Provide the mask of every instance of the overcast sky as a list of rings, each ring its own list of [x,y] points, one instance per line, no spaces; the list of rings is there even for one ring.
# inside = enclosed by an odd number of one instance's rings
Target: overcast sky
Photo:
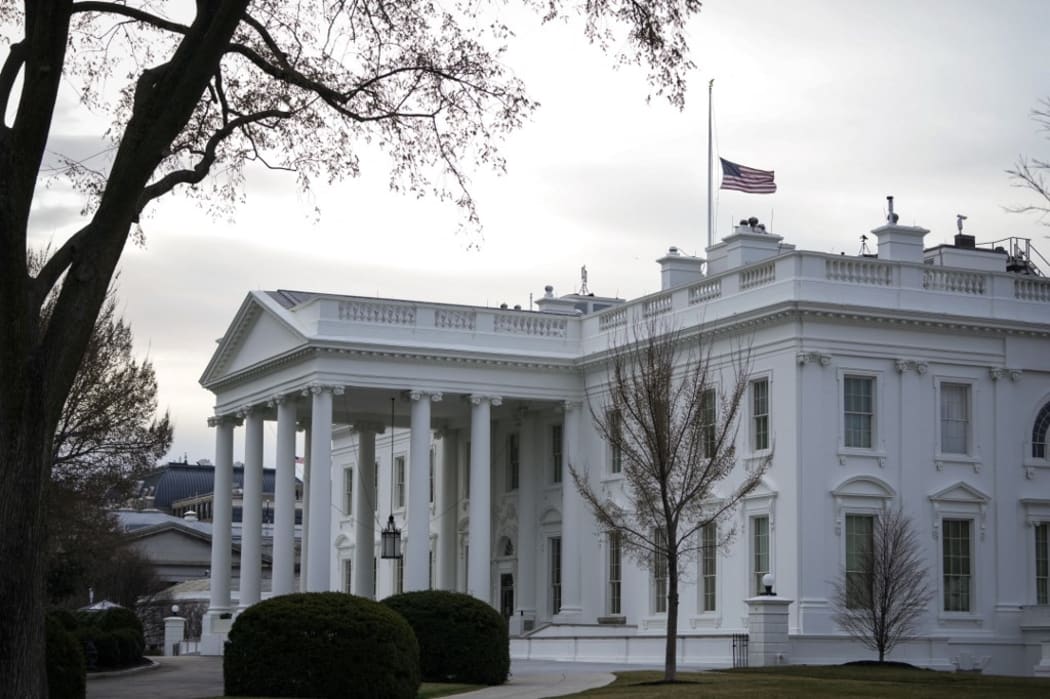
[[[176,195],[161,201],[145,224],[146,248],[129,246],[121,266],[119,296],[142,356],[148,355],[158,370],[161,406],[172,410],[176,436],[169,458],[214,459],[214,434],[205,424],[214,402],[197,380],[248,290],[281,288],[486,305],[523,304],[551,283],[559,295],[578,287],[580,265],[587,265],[591,292],[630,298],[659,289],[659,270],[654,261],[672,245],[701,256],[706,245],[707,82],[714,78],[715,154],[745,165],[776,171],[777,194],[716,193],[716,240],[730,232],[732,221],[754,215],[799,248],[856,254],[863,234],[884,222],[886,194],[894,194],[901,222],[930,228],[927,246],[952,240],[957,212],[968,215],[967,228],[980,242],[1016,235],[1028,237],[1050,258],[1049,230],[1032,218],[1004,212],[1002,207],[1030,200],[1004,174],[1021,153],[1050,157],[1050,144],[1028,115],[1040,98],[1050,96],[1050,3],[1045,0],[708,0],[690,30],[695,63],[684,113],[655,100],[646,105],[647,86],[639,72],[612,69],[611,60],[586,44],[575,28],[517,24],[519,39],[506,59],[542,106],[531,123],[507,141],[508,175],[477,174],[473,188],[486,229],[480,242],[455,235],[459,214],[452,206],[391,195],[381,161],[365,161],[363,176],[302,197],[291,175],[253,171],[245,200],[231,219],[212,217]],[[33,243],[59,242],[76,227],[81,200],[57,189],[39,196],[32,220]],[[102,129],[68,111],[56,123],[53,149],[90,147]]]

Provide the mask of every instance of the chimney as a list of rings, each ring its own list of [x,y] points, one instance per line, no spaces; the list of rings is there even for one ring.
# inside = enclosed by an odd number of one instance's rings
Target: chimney
[[[546,285],[544,296],[536,302],[537,309],[541,312],[565,315],[580,315],[573,300],[568,298],[556,298],[554,295],[554,290],[552,285]]]
[[[783,237],[767,232],[765,227],[755,216],[741,221],[734,229],[733,233],[707,249],[709,257],[708,275],[718,274],[733,269],[750,265],[794,249],[793,245],[783,243]]]
[[[923,239],[929,230],[916,226],[904,226],[899,224],[899,215],[893,211],[893,196],[887,196],[888,210],[887,223],[871,231],[878,239],[878,258],[881,260],[924,263],[924,248]]]
[[[657,260],[661,267],[661,291],[699,281],[704,277],[703,272],[704,258],[682,255],[677,247],[672,246],[664,257]]]

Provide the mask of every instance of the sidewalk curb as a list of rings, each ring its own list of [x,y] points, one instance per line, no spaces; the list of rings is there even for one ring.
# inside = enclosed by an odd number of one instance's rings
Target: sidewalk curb
[[[143,658],[150,664],[119,670],[99,672],[89,672],[86,677],[88,681],[99,678],[117,677],[135,674],[142,672],[156,669],[160,667],[160,663],[152,658],[147,657]]]

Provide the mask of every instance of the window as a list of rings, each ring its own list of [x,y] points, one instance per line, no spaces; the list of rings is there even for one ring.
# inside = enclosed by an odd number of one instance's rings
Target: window
[[[949,612],[971,612],[972,575],[971,554],[971,520],[946,519],[942,521],[943,534],[942,544],[943,566],[943,610]]]
[[[434,478],[435,472],[435,449],[432,447],[429,451],[429,503],[434,504],[435,486],[435,482]]]
[[[716,610],[717,539],[717,526],[714,522],[703,526],[701,530],[702,599],[701,608],[702,612],[712,612]]]
[[[551,537],[549,550],[550,554],[549,566],[550,574],[550,587],[551,609],[551,614],[559,614],[561,607],[561,537]]]
[[[701,395],[700,402],[699,419],[701,434],[701,441],[704,456],[710,458],[715,455],[716,443],[717,418],[716,407],[716,393],[713,388],[704,390]]]
[[[875,518],[871,515],[845,515],[845,568],[846,602],[849,609],[866,608],[870,606],[871,571],[867,567],[868,557],[873,545],[874,522]]]
[[[760,379],[751,383],[752,449],[756,451],[769,449],[769,379]]]
[[[622,472],[622,452],[620,441],[622,438],[622,413],[617,409],[608,410],[607,417],[607,423],[610,434],[610,458],[609,471],[613,474],[618,474]]]
[[[352,516],[353,512],[353,489],[354,469],[351,467],[344,469],[344,512],[345,516]]]
[[[765,516],[753,517],[751,521],[752,529],[752,563],[753,595],[761,594],[765,590],[761,580],[765,574],[769,572],[769,518]]]
[[[395,559],[395,583],[394,594],[400,594],[404,592],[404,555],[403,555]]]
[[[869,449],[873,447],[874,390],[875,379],[871,377],[846,376],[843,383],[844,387],[843,401],[844,413],[844,447]]]
[[[552,483],[558,484],[562,482],[562,424],[552,425],[551,432],[552,479]]]
[[[374,464],[373,483],[374,489],[373,497],[374,511],[378,512],[379,508],[378,506],[379,502],[379,483],[380,465],[377,459]]]
[[[520,467],[519,456],[520,452],[519,447],[520,438],[518,433],[513,433],[508,435],[507,442],[507,492],[519,489],[519,475]]]
[[[1050,524],[1045,522],[1035,525],[1035,546],[1036,590],[1036,603],[1042,605],[1050,604],[1050,565]]]
[[[352,592],[352,559],[344,559],[342,568],[343,576],[343,592],[348,594]]]
[[[945,454],[970,454],[970,388],[969,384],[943,383],[940,386],[940,406],[941,452]]]
[[[609,531],[608,536],[608,587],[607,610],[609,615],[621,615],[622,587],[622,534],[618,531]]]
[[[394,462],[394,507],[398,509],[405,507],[405,456],[396,456]]]
[[[1032,458],[1047,459],[1047,443],[1050,442],[1050,401],[1041,408],[1034,422],[1032,436]]]
[[[662,528],[654,530],[654,542],[656,551],[653,555],[653,566],[652,570],[653,582],[653,609],[655,613],[667,613],[668,560],[665,552],[668,545],[666,533]]]

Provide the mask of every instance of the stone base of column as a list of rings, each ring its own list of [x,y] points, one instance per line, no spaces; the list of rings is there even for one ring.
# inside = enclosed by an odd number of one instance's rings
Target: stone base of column
[[[794,601],[772,595],[768,596],[761,595],[745,600],[749,607],[748,626],[749,667],[761,667],[787,664],[790,646],[788,634],[788,621],[789,605]]]
[[[199,654],[207,656],[220,656],[224,654],[224,646],[236,615],[232,610],[219,609],[217,608],[208,610],[202,618],[202,630],[199,648]]]
[[[177,616],[172,616],[163,618],[164,624],[164,643],[163,656],[175,656],[180,654],[180,644],[185,638],[185,626],[186,622],[185,618]]]
[[[553,616],[552,622],[556,624],[578,624],[583,623],[583,611],[581,607],[565,607],[563,606],[558,613]]]

